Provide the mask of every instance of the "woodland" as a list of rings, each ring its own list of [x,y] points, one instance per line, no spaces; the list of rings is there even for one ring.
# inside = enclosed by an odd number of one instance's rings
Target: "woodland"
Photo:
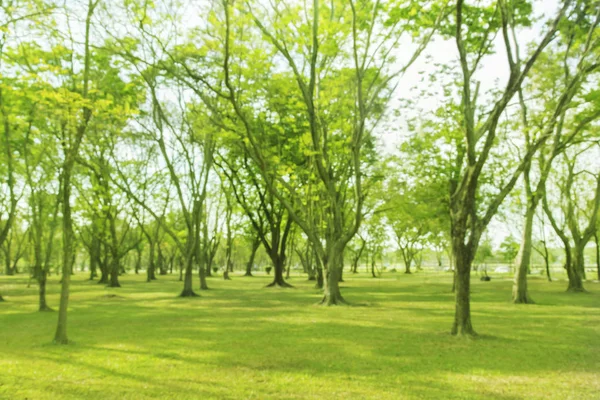
[[[0,338],[0,398],[406,398],[593,399],[600,390],[600,0],[0,0]]]

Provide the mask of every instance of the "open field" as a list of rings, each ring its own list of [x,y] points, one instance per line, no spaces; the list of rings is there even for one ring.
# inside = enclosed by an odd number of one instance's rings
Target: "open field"
[[[320,294],[301,276],[290,280],[296,289],[264,289],[269,277],[233,277],[232,281],[210,278],[211,290],[194,299],[176,298],[182,284],[170,275],[148,285],[141,276],[123,275],[121,289],[110,289],[85,280],[83,273],[74,276],[69,317],[69,337],[75,343],[68,346],[51,345],[57,313],[37,313],[37,286],[26,287],[27,277],[0,277],[0,291],[7,301],[0,304],[0,399],[454,399],[600,399],[600,284],[587,282],[588,294],[565,294],[566,281],[549,283],[539,276],[530,278],[530,292],[537,305],[517,306],[510,303],[511,280],[503,279],[481,282],[474,278],[472,300],[473,322],[479,336],[476,340],[457,339],[448,334],[454,312],[450,275],[386,273],[381,279],[373,279],[364,274],[346,277],[342,292],[354,306],[326,308],[315,306]],[[48,301],[53,308],[58,307],[58,276],[51,276]]]

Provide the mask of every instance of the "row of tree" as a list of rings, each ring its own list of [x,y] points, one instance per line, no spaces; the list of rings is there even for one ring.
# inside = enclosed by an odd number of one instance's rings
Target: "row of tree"
[[[507,199],[523,213],[522,240],[513,296],[515,302],[532,302],[527,290],[534,220],[539,207],[565,248],[569,290],[583,291],[583,250],[597,231],[600,190],[598,159],[600,92],[597,86],[600,63],[600,3],[593,0],[564,0],[551,16],[540,16],[538,7],[526,0],[469,1],[343,0],[299,2],[282,0],[272,2],[220,0],[206,3],[139,0],[92,0],[65,2],[46,0],[10,0],[0,2],[2,17],[0,24],[0,112],[3,152],[0,245],[8,246],[7,260],[14,260],[12,232],[27,230],[42,299],[47,274],[59,249],[62,283],[56,343],[67,343],[67,315],[70,281],[78,240],[88,249],[91,273],[100,270],[100,280],[116,287],[125,257],[137,250],[141,269],[140,242],[149,248],[148,281],[167,263],[181,265],[184,297],[195,296],[193,274],[197,270],[201,289],[205,289],[219,243],[223,247],[226,279],[231,268],[235,230],[245,220],[253,254],[262,246],[273,265],[274,285],[286,287],[283,268],[292,250],[323,288],[322,305],[346,304],[339,287],[346,253],[359,260],[363,251],[382,252],[392,231],[405,264],[410,267],[423,246],[449,250],[455,270],[456,306],[452,334],[474,336],[470,311],[470,274],[482,236]],[[418,98],[436,98],[440,108],[423,111],[402,92],[408,69],[425,55],[432,44],[456,47],[456,56],[435,64],[435,71],[417,86]],[[403,145],[389,156],[382,156],[382,132],[401,129]],[[486,59],[506,63],[506,80],[501,82],[488,77]],[[167,253],[160,244],[166,239],[171,247]]]

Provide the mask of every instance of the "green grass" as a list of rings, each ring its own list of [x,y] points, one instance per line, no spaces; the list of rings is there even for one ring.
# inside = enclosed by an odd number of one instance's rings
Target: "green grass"
[[[292,278],[295,289],[264,289],[269,277],[246,278],[234,276],[232,281],[210,278],[211,290],[194,299],[177,299],[181,284],[171,275],[149,284],[140,276],[127,275],[121,278],[123,289],[110,289],[85,280],[82,274],[74,276],[69,317],[69,337],[74,343],[65,347],[51,344],[58,313],[37,313],[37,286],[26,287],[26,277],[0,277],[0,291],[8,302],[0,303],[0,399],[382,399],[600,399],[600,284],[587,282],[588,294],[566,294],[566,281],[548,283],[542,278],[531,278],[530,287],[536,305],[517,306],[510,303],[510,280],[473,281],[472,307],[474,327],[480,335],[476,340],[458,339],[448,334],[453,316],[453,295],[449,292],[452,276],[422,273],[409,276],[399,273],[386,273],[382,279],[371,279],[365,274],[347,278],[342,294],[356,306],[327,308],[315,306],[320,294],[303,277]],[[48,300],[53,308],[58,308],[58,277],[51,277]]]

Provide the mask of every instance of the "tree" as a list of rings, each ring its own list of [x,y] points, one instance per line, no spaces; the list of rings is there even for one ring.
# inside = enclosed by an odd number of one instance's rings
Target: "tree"
[[[361,225],[364,196],[362,187],[367,171],[364,157],[368,143],[372,140],[371,130],[376,125],[393,86],[391,82],[399,76],[413,63],[431,37],[431,30],[422,30],[423,26],[435,28],[438,9],[434,4],[420,21],[416,16],[422,8],[415,3],[415,14],[393,3],[388,9],[369,3],[361,4],[360,10],[351,0],[346,7],[319,3],[314,0],[309,15],[300,7],[284,7],[260,8],[250,3],[237,6],[227,1],[222,1],[222,9],[210,15],[218,23],[210,27],[211,32],[217,32],[224,44],[219,62],[221,69],[213,79],[198,77],[207,89],[229,104],[228,115],[219,119],[235,121],[226,127],[244,141],[250,157],[267,183],[267,188],[285,207],[290,216],[314,245],[325,276],[323,304],[334,305],[346,303],[339,290],[343,250]],[[300,140],[300,150],[309,157],[309,169],[304,165],[290,164],[277,166],[264,152],[258,137],[259,125],[254,108],[259,103],[257,97],[251,98],[253,86],[269,81],[268,75],[276,64],[282,66],[294,77],[293,96],[301,99],[302,109],[301,119],[305,121],[307,132]],[[399,70],[390,72],[388,60],[404,34],[420,38],[418,47]],[[297,190],[293,183],[298,180],[314,182],[323,206],[322,227],[317,224],[305,201],[306,192]],[[253,48],[252,43],[260,43],[264,46],[261,50],[272,58],[256,57],[249,64],[246,51]],[[339,50],[345,41],[351,50],[347,55]],[[297,41],[305,32],[310,32],[310,40]],[[213,85],[215,81],[223,83],[218,89]],[[401,31],[396,35],[388,35],[396,29]]]
[[[452,335],[471,336],[476,334],[471,321],[470,304],[470,271],[482,234],[506,197],[514,187],[526,166],[539,148],[549,137],[545,134],[525,153],[496,193],[483,206],[478,194],[484,169],[488,164],[492,149],[499,144],[498,129],[500,121],[510,101],[519,91],[526,77],[542,53],[555,36],[560,24],[571,5],[570,1],[565,2],[547,28],[530,56],[522,61],[516,59],[514,49],[518,36],[511,37],[511,27],[529,23],[530,8],[527,3],[511,3],[510,12],[507,1],[499,0],[495,6],[467,7],[462,0],[457,0],[453,34],[458,50],[461,74],[460,85],[460,105],[463,139],[456,148],[456,170],[450,181],[450,210],[453,254],[456,267],[456,285],[455,316],[451,331]],[[492,49],[493,38],[500,31],[510,71],[505,88],[496,96],[490,108],[484,111],[477,104],[480,86],[472,79],[484,55]],[[469,27],[468,32],[463,28],[466,23]],[[477,23],[483,19],[485,24]]]
[[[74,97],[60,100],[68,102],[74,100],[74,106],[79,108],[81,116],[78,120],[73,118],[63,131],[62,145],[63,157],[61,168],[61,178],[60,199],[62,207],[63,254],[62,283],[57,328],[54,339],[55,344],[68,344],[67,327],[67,315],[70,285],[70,277],[73,265],[74,255],[73,247],[74,237],[70,203],[72,186],[71,182],[74,165],[82,142],[87,130],[92,114],[92,108],[88,98],[90,82],[90,32],[92,16],[100,0],[88,0],[85,22],[85,30],[83,62],[83,70],[81,78],[81,92],[72,91],[68,94]]]
[[[578,141],[590,124],[600,116],[600,108],[592,101],[592,107],[589,106],[589,94],[586,83],[590,80],[597,79],[600,68],[600,41],[594,35],[600,21],[600,14],[593,9],[599,5],[588,1],[575,2],[573,10],[561,23],[558,40],[550,45],[551,51],[540,56],[541,62],[535,65],[532,71],[532,82],[519,90],[518,95],[521,116],[520,120],[525,139],[527,152],[543,137],[553,135],[539,148],[536,167],[534,158],[527,163],[523,171],[523,182],[526,198],[526,209],[524,217],[524,226],[517,269],[515,273],[513,289],[513,303],[534,303],[527,290],[527,274],[530,269],[530,262],[532,250],[532,226],[537,207],[544,195],[545,184],[551,171],[554,159],[565,150],[570,143]],[[541,97],[543,106],[536,109],[529,106],[526,97],[530,98],[535,97],[539,105]],[[516,62],[520,63],[519,48],[515,46]],[[582,106],[588,102],[587,108]]]
[[[586,169],[587,163],[580,157],[591,147],[595,149],[596,145],[588,145],[571,155],[563,152],[565,174],[556,186],[559,190],[557,197],[561,203],[557,211],[553,211],[547,194],[543,200],[543,208],[555,232],[563,243],[566,257],[565,266],[569,281],[567,291],[574,292],[584,292],[583,282],[585,278],[584,251],[587,244],[593,236],[596,229],[597,220],[600,209],[600,172]],[[589,188],[594,188],[591,194]],[[560,214],[560,220],[556,217]]]

